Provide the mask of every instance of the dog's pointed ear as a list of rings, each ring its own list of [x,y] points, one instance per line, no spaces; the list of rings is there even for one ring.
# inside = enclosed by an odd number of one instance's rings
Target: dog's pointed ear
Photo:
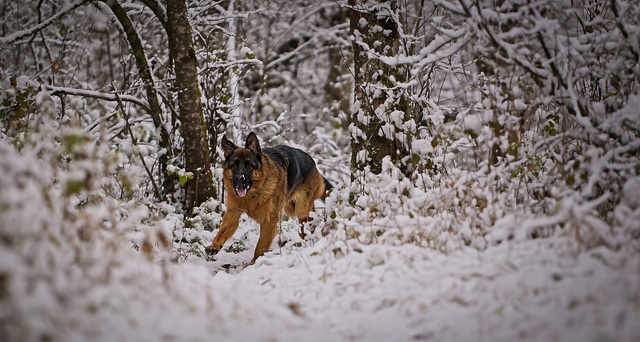
[[[225,157],[229,155],[231,153],[236,149],[238,148],[234,143],[227,139],[227,137],[223,135],[221,143],[222,147]]]
[[[260,156],[261,155],[261,151],[259,141],[255,133],[251,132],[248,136],[246,142],[245,148],[246,148],[252,151],[256,156]]]

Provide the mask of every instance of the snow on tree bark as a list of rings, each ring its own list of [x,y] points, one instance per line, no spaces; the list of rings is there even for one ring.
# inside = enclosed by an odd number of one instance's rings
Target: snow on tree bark
[[[174,66],[176,78],[175,85],[178,91],[178,98],[182,136],[184,140],[185,169],[194,174],[194,179],[187,182],[187,206],[190,208],[198,205],[215,195],[209,157],[208,134],[204,118],[197,72],[197,61],[193,44],[191,27],[187,15],[187,8],[184,0],[169,0],[167,4],[167,16],[171,34],[169,34],[171,54],[174,58]]]
[[[366,166],[370,166],[372,172],[379,174],[382,170],[382,159],[387,156],[406,173],[408,170],[405,157],[409,155],[409,146],[407,136],[402,130],[401,124],[407,121],[409,116],[408,102],[401,89],[395,88],[396,82],[405,81],[401,66],[391,66],[376,58],[382,56],[395,56],[398,51],[398,25],[394,16],[397,1],[363,1],[349,0],[350,12],[350,30],[354,55],[355,100],[350,131],[352,138],[352,174]]]

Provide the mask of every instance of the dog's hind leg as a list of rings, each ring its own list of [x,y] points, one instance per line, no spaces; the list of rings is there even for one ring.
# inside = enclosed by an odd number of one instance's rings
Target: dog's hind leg
[[[206,253],[210,255],[214,255],[218,253],[222,248],[225,242],[234,234],[238,227],[240,218],[242,213],[239,211],[227,211],[224,216],[220,229],[217,234],[212,243],[205,249]]]
[[[278,221],[277,217],[275,218],[269,218],[260,223],[260,235],[254,254],[254,256],[250,264],[254,264],[257,258],[264,255],[265,252],[268,251],[276,235],[277,231],[277,225]]]
[[[300,225],[300,229],[299,236],[303,239],[305,239],[306,235],[304,231],[304,227],[306,223],[311,221],[309,214],[311,211],[315,211],[315,205],[313,200],[305,206],[300,206],[296,213]],[[310,233],[313,234],[314,230],[312,226],[309,224]]]

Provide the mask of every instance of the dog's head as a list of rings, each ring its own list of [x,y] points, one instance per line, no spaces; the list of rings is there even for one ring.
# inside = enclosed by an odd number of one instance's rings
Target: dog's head
[[[245,197],[256,181],[260,180],[262,176],[261,172],[262,168],[262,153],[260,148],[258,139],[253,131],[248,136],[244,148],[240,148],[223,136],[222,141],[222,148],[225,156],[224,169],[224,175],[225,179],[233,188],[238,197]]]

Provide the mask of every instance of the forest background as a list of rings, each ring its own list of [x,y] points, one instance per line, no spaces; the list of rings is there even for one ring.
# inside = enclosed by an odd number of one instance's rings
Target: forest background
[[[404,290],[385,280],[372,288],[390,286],[389,298],[371,294],[359,303],[390,314],[432,319],[426,332],[424,322],[411,325],[397,338],[447,340],[468,337],[482,330],[487,338],[629,340],[639,339],[640,291],[640,4],[636,1],[520,1],[414,0],[318,1],[0,0],[0,304],[0,334],[11,340],[111,339],[114,327],[122,335],[151,340],[219,336],[241,340],[253,334],[287,340],[327,330],[309,317],[323,317],[322,299],[293,295],[300,284],[275,282],[270,274],[296,278],[301,268],[325,285],[304,284],[334,299],[344,281],[356,288],[371,281],[349,265],[358,265],[378,276],[395,271],[415,286]],[[248,219],[216,260],[204,254],[225,213],[219,140],[223,134],[239,144],[253,130],[266,146],[284,143],[306,149],[335,188],[313,218],[314,233],[303,240],[296,235],[297,221],[283,217],[280,236],[263,262],[242,271],[257,238],[257,227]],[[388,325],[346,324],[331,320],[328,330],[342,340],[378,339],[405,324],[391,318]],[[425,268],[453,274],[455,293],[446,295],[441,317],[417,304],[407,307],[418,296],[426,307],[440,307],[441,288],[431,297]],[[252,303],[261,300],[247,283],[268,284],[293,294],[272,305]],[[463,266],[483,255],[500,262],[496,270],[480,261],[478,274]],[[473,322],[466,331],[453,328],[460,306]],[[333,308],[358,323],[367,315],[351,306]],[[153,331],[156,322],[182,321],[189,319],[189,330],[175,322]],[[495,281],[506,269],[514,274],[515,283]],[[526,311],[529,300],[546,309]],[[527,265],[537,265],[526,282]],[[495,287],[491,298],[482,285]],[[588,284],[582,293],[574,284]]]

